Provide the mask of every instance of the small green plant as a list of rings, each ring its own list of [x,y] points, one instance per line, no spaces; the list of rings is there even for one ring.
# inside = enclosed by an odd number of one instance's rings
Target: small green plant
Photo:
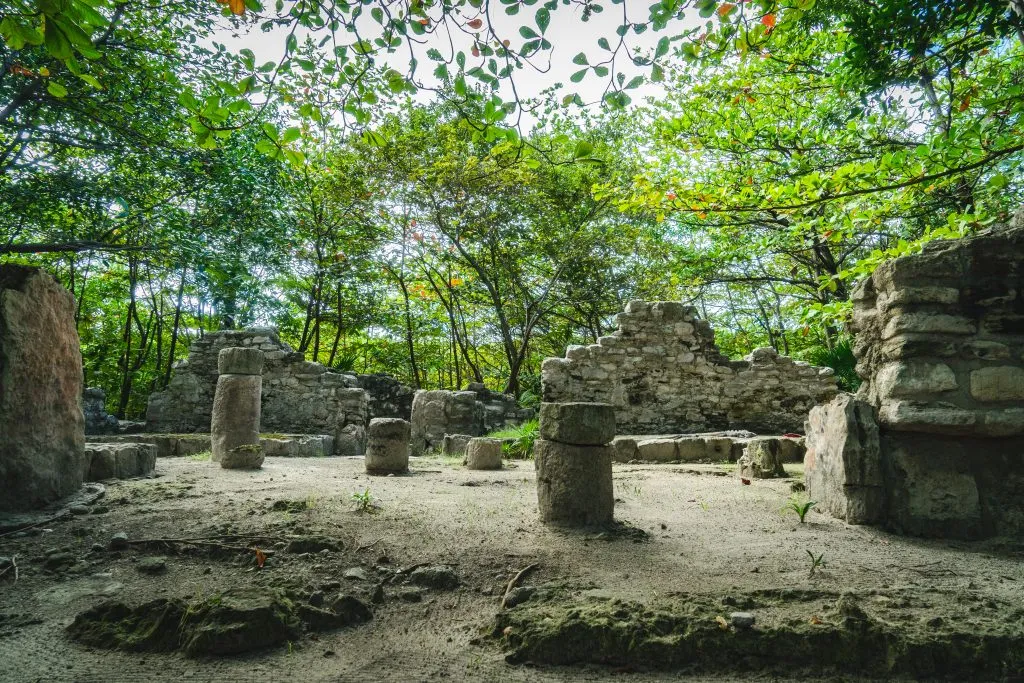
[[[209,461],[211,458],[211,451],[203,451],[198,453],[192,454],[187,456],[190,460],[195,461]]]
[[[377,507],[376,501],[368,487],[361,492],[355,492],[351,494],[351,498],[355,505],[355,511],[365,513],[371,513],[375,511]]]
[[[810,559],[809,577],[813,577],[817,569],[826,567],[824,559],[824,553],[815,556],[813,552],[805,549],[805,551],[808,555]]]
[[[512,459],[527,459],[532,458],[533,445],[539,434],[539,423],[537,419],[528,421],[517,427],[508,428],[489,433],[489,437],[503,440],[503,453],[505,457]]]
[[[709,509],[709,504],[705,501],[701,499],[697,501],[699,506],[702,510],[702,511],[707,512]]]
[[[782,509],[783,514],[791,511],[795,512],[798,516],[801,524],[805,523],[806,516],[811,509],[816,506],[816,501],[805,500],[797,496],[792,496],[787,503]]]

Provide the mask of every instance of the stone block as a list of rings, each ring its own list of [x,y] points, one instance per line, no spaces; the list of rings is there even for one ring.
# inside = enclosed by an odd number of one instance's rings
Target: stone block
[[[701,436],[688,436],[676,438],[676,458],[683,462],[693,462],[708,459],[708,447],[707,440]]]
[[[474,437],[470,435],[460,434],[445,434],[442,444],[442,454],[449,456],[464,456],[469,443]]]
[[[638,459],[637,441],[635,437],[625,436],[616,436],[611,443],[613,462],[626,463]]]
[[[787,476],[780,459],[778,439],[770,437],[755,437],[748,441],[743,455],[738,462],[738,473],[741,477],[758,479],[782,477]]]
[[[885,434],[882,439],[886,479],[886,494],[889,525],[902,533],[925,536],[976,538],[986,534],[982,513],[981,498],[975,475],[971,470],[973,444],[961,439],[945,439],[928,435],[902,434]]]
[[[971,434],[979,420],[975,411],[962,408],[953,404],[942,402],[925,402],[905,400],[882,402],[878,410],[878,420],[880,425],[893,430],[948,434]]]
[[[923,394],[936,394],[951,391],[959,387],[953,370],[947,364],[918,361],[906,361],[886,364],[879,369],[873,381],[873,387],[879,397],[913,397]]]
[[[732,456],[734,440],[728,437],[721,437],[709,436],[704,438],[705,446],[705,455],[709,460],[717,462],[728,461],[734,461],[738,459],[742,453]]]
[[[365,459],[365,466],[367,473],[378,474],[407,472],[409,466],[411,426],[409,422],[398,418],[373,418],[366,433],[368,438]]]
[[[80,344],[74,320],[75,310],[74,297],[51,276],[39,268],[6,264],[0,266],[0,510],[14,511],[35,509],[75,492],[81,487],[87,466],[84,448],[84,418],[80,402],[83,388]]]
[[[538,439],[534,447],[535,466],[537,471],[538,507],[541,521],[550,525],[577,527],[590,527],[610,524],[613,520],[614,502],[612,471],[612,448],[608,446],[579,446]]]
[[[487,437],[477,437],[470,440],[466,449],[466,465],[469,470],[490,470],[501,469],[503,449],[501,440]]]
[[[977,324],[969,318],[957,315],[923,312],[910,312],[895,316],[889,319],[882,331],[882,339],[889,339],[899,334],[909,333],[930,334],[969,335],[977,333]]]
[[[804,473],[808,496],[817,502],[821,509],[851,524],[871,524],[883,521],[885,510],[881,454],[878,426],[870,405],[847,394],[841,394],[828,404],[814,407],[810,412],[806,428],[807,449],[804,459]]]
[[[221,455],[219,461],[222,468],[227,469],[234,469],[249,470],[261,468],[264,461],[264,454],[262,446],[258,443],[254,444],[246,444],[226,449]]]
[[[264,359],[264,353],[258,349],[242,347],[229,347],[219,350],[217,361],[219,374],[258,375],[262,374]]]
[[[645,439],[637,441],[637,459],[642,461],[657,462],[674,462],[678,460],[678,452],[676,439],[670,438],[655,438],[653,439]]]
[[[973,371],[970,376],[970,391],[973,398],[980,401],[988,402],[1011,401],[1024,401],[1024,368],[1004,365],[981,368]]]
[[[540,410],[540,436],[548,440],[577,445],[603,445],[611,442],[615,435],[615,412],[611,405],[603,403],[568,402],[570,403],[542,403]]]

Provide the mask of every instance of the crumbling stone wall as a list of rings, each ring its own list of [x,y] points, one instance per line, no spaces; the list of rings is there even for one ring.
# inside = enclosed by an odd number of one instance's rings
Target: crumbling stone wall
[[[105,393],[101,388],[89,387],[84,390],[82,398],[82,408],[85,420],[85,434],[93,435],[116,434],[119,430],[119,422],[116,417],[107,413],[105,407]]]
[[[756,349],[742,361],[730,361],[718,351],[710,325],[697,317],[696,309],[677,302],[631,301],[617,318],[618,330],[609,336],[601,337],[595,345],[569,347],[564,358],[546,358],[541,369],[544,402],[601,402],[615,407],[617,429],[620,434],[658,434],[695,432],[730,429],[746,429],[761,433],[799,432],[811,407],[836,395],[837,389],[833,371],[780,356],[771,348]]]
[[[336,452],[343,454],[360,454],[365,443],[365,426],[369,418],[368,393],[359,387],[356,376],[331,372],[321,364],[305,361],[302,353],[294,351],[280,339],[274,328],[255,328],[250,330],[212,332],[193,342],[187,359],[176,364],[173,378],[167,389],[150,396],[147,413],[147,430],[153,432],[206,432],[210,430],[211,412],[218,373],[217,358],[221,349],[229,347],[253,348],[263,351],[265,360],[262,387],[262,429],[267,432],[294,433],[320,433],[334,436]]]
[[[857,432],[866,434],[865,421],[875,420],[879,429],[878,446],[868,449],[843,446],[852,439],[840,429],[809,429],[806,465],[839,472],[879,472],[885,508],[863,516],[909,534],[973,537],[995,533],[1024,534],[1024,224],[1024,212],[1019,212],[1013,223],[962,240],[931,242],[921,252],[885,263],[855,289],[853,324],[858,373],[864,380],[856,399],[868,409],[857,412]],[[815,476],[807,475],[812,497],[852,495],[825,481],[815,490]],[[865,508],[865,504],[841,499],[829,509]],[[838,405],[815,410],[837,412]],[[829,454],[843,462],[828,464]],[[825,411],[815,421],[825,424]]]
[[[0,265],[0,510],[26,510],[40,507],[76,491],[81,487],[87,465],[84,448],[84,418],[80,403],[82,392],[82,366],[79,339],[74,320],[74,298],[52,276],[38,268],[14,265]]]
[[[514,397],[490,390],[480,383],[470,383],[465,391],[433,390],[416,391],[412,406],[411,428],[412,454],[419,455],[428,449],[442,446],[446,435],[457,435],[480,436],[502,428],[518,425],[532,418],[535,413],[532,409],[520,408]]]

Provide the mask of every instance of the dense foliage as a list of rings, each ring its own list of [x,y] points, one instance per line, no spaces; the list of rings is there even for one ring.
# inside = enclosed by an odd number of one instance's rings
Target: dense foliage
[[[19,0],[0,14],[0,259],[43,263],[76,294],[87,384],[107,388],[111,409],[124,417],[142,414],[148,393],[165,385],[193,337],[217,329],[272,323],[307,357],[346,371],[386,371],[422,387],[457,387],[476,380],[535,402],[541,359],[610,332],[615,314],[633,296],[691,301],[715,325],[722,350],[737,357],[760,345],[836,367],[847,387],[856,384],[843,322],[852,285],[882,260],[915,250],[925,240],[960,236],[1005,219],[1024,199],[1024,38],[1021,3],[990,0],[659,2],[639,13],[625,2],[535,0],[329,3],[186,0],[157,4],[142,0]],[[575,55],[571,81],[536,100],[521,97],[523,80],[557,54],[558,38],[548,31],[554,12],[577,12],[581,22],[606,10],[619,16],[607,36],[594,34],[594,49]],[[282,43],[282,60],[259,65],[249,50],[230,51],[218,42],[230,33],[262,30]],[[583,109],[578,82],[603,81],[603,109]],[[644,83],[661,91],[644,105],[629,98]]]

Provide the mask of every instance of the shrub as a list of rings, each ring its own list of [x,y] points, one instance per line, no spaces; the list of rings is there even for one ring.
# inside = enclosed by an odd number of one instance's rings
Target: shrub
[[[519,426],[500,430],[490,433],[489,437],[503,440],[503,452],[506,458],[518,459],[531,458],[534,442],[537,438],[539,433],[539,421],[535,419],[526,422]]]

